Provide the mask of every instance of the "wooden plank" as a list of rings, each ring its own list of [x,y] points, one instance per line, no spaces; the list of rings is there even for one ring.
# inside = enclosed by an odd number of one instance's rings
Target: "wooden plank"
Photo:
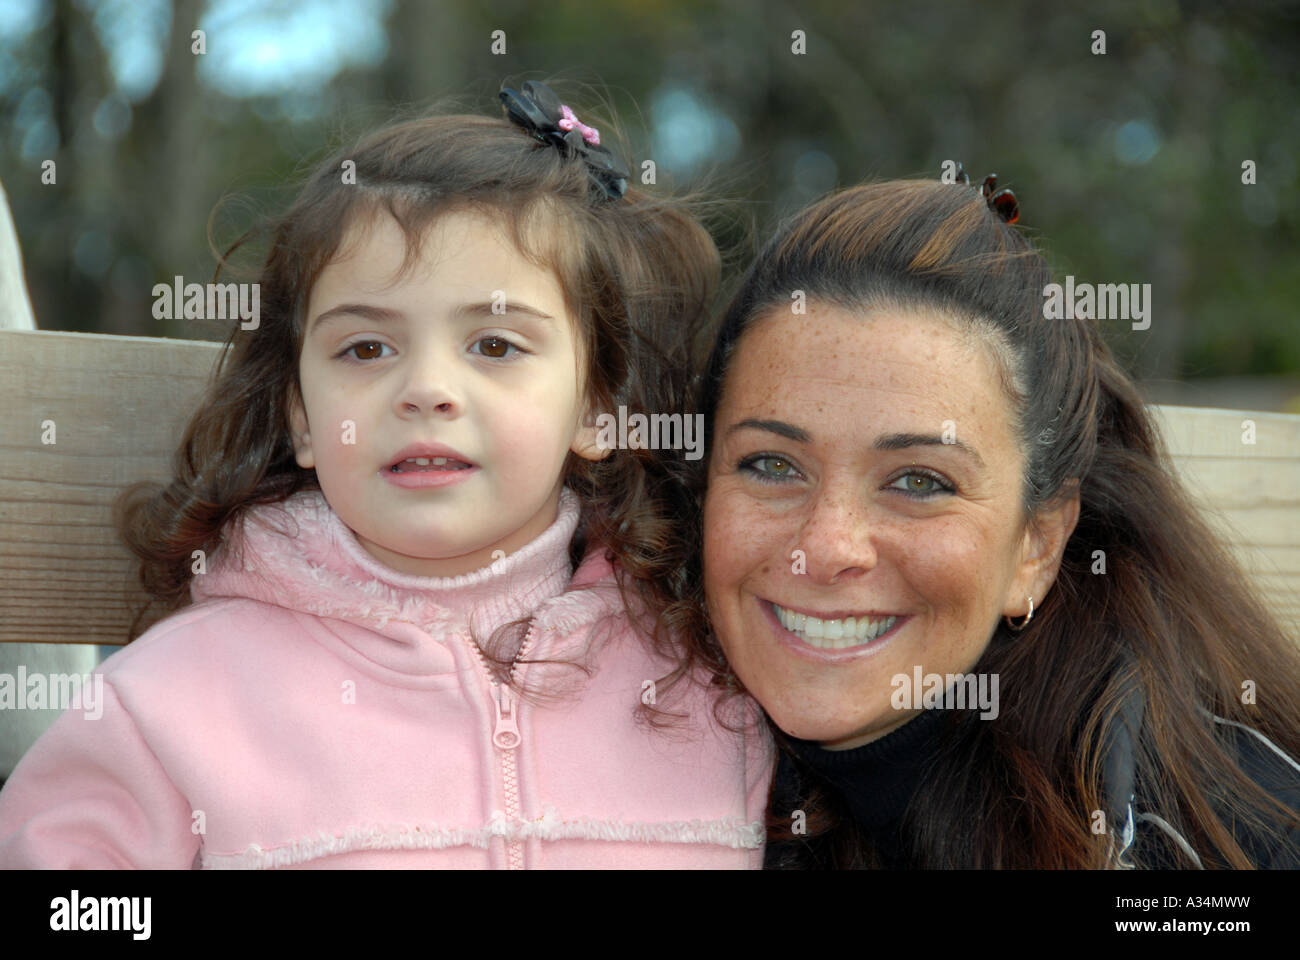
[[[1212,525],[1219,529],[1230,543],[1250,546],[1255,549],[1279,549],[1295,543],[1300,535],[1300,527],[1296,520],[1296,510],[1300,508],[1283,506],[1253,509],[1220,509],[1211,501],[1201,500],[1203,507]]]
[[[1207,500],[1223,508],[1250,509],[1261,507],[1283,507],[1295,505],[1300,484],[1300,458],[1273,458],[1249,460],[1229,460],[1196,456],[1173,456],[1175,469],[1193,493],[1203,494]]]
[[[131,618],[149,599],[134,583],[133,560],[111,526],[110,504],[121,488],[138,479],[166,479],[172,454],[220,354],[219,343],[42,331],[0,331],[0,534],[0,640],[122,644]]]
[[[1252,583],[1283,621],[1300,637],[1300,416],[1246,411],[1163,406],[1152,408],[1180,478],[1202,507],[1212,526],[1221,533],[1249,574]]]
[[[1238,560],[1248,572],[1254,572],[1292,576],[1300,575],[1300,547],[1259,548],[1248,545],[1236,546]]]
[[[1278,458],[1295,461],[1300,455],[1300,416],[1290,414],[1154,405],[1149,408],[1153,413],[1169,450],[1178,457],[1221,457],[1236,461],[1260,458]],[[1249,428],[1243,425],[1248,422],[1253,425],[1253,444]]]

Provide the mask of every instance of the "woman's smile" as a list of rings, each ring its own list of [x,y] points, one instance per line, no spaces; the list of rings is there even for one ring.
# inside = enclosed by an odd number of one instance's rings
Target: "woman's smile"
[[[759,605],[769,621],[778,628],[778,636],[796,655],[811,656],[829,662],[837,662],[875,654],[891,641],[908,617],[900,615],[860,613],[855,615],[836,612],[818,615],[799,608],[785,606],[758,597]]]

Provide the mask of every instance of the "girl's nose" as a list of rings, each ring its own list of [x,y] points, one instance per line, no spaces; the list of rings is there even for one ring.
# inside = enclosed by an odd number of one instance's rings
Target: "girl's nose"
[[[410,367],[398,397],[399,414],[407,416],[434,415],[445,417],[456,417],[463,411],[463,397],[451,374],[452,365],[446,358],[431,358]]]
[[[417,414],[426,409],[431,409],[441,414],[449,414],[457,411],[457,406],[452,400],[444,400],[436,403],[422,404],[417,402],[409,401],[405,402],[405,408],[408,412]]]
[[[402,412],[408,415],[433,414],[449,417],[459,415],[462,403],[445,389],[430,388],[423,390],[409,390],[405,392],[401,401]]]

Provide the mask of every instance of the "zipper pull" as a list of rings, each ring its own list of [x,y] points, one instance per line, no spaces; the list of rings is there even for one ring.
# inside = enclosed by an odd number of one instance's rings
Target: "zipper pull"
[[[498,684],[494,701],[496,712],[496,721],[492,742],[498,747],[509,750],[516,748],[521,740],[514,713],[514,704],[508,687],[504,684]]]

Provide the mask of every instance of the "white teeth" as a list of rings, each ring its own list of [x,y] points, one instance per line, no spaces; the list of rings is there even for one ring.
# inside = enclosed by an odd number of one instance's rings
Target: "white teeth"
[[[445,457],[435,457],[431,458],[423,457],[411,457],[402,462],[414,464],[420,466],[446,466],[451,458]]]
[[[786,610],[778,605],[772,604],[779,622],[788,630],[814,646],[824,649],[839,649],[867,644],[873,641],[893,627],[898,618],[894,616],[875,618],[859,616],[833,620],[827,620]]]

